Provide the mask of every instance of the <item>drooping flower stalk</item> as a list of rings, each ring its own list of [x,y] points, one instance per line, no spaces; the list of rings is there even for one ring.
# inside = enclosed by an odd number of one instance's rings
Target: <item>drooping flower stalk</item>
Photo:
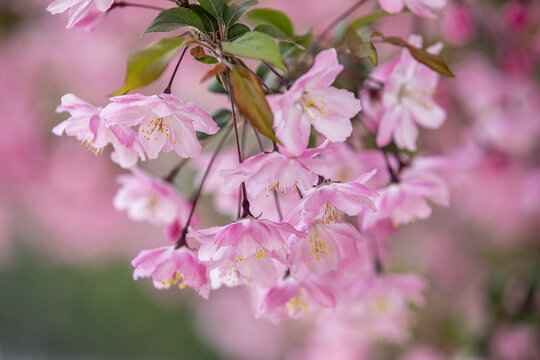
[[[213,155],[205,171],[198,189],[192,200],[191,209],[186,223],[182,229],[180,236],[178,240],[175,245],[176,250],[177,249],[185,245],[186,245],[186,236],[195,211],[196,206],[198,202],[208,175],[217,156],[221,150],[224,144],[232,129],[233,128],[229,125],[218,145],[214,151]]]

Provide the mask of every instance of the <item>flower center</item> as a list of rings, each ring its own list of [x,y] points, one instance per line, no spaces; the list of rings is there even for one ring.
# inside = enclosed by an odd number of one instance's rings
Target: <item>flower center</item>
[[[324,240],[320,238],[320,236],[316,233],[309,233],[308,241],[311,246],[311,250],[309,256],[311,257],[315,257],[316,261],[320,261],[322,256],[327,258],[330,257],[332,252],[332,247],[327,245]],[[314,266],[314,263],[311,264]]]
[[[169,141],[170,139],[170,134],[169,125],[167,121],[163,118],[156,118],[150,122],[146,125],[146,129],[139,129],[139,132],[142,132],[146,140],[150,141],[153,135],[154,140],[158,140],[157,133],[166,135]],[[176,145],[176,140],[172,142]],[[155,130],[158,132],[154,135]]]
[[[324,99],[325,95],[318,99],[313,98],[304,96],[301,100],[302,101],[301,105],[304,113],[307,113],[309,121],[312,121],[326,117],[332,117],[332,112],[325,113],[325,109],[328,104]]]
[[[337,209],[337,208],[333,206],[328,203],[326,203],[323,208],[322,211],[321,222],[324,224],[329,224],[330,222],[337,223],[341,221],[343,216],[342,212]]]
[[[172,275],[170,279],[165,282],[162,282],[162,286],[169,287],[171,284],[178,285],[179,289],[183,289],[187,287],[187,286],[183,279],[182,274],[179,270],[175,270],[177,271]]]
[[[303,289],[300,289],[296,295],[290,300],[286,303],[286,306],[289,313],[293,315],[297,315],[301,313],[307,313],[308,309],[308,305],[306,301]]]
[[[434,94],[434,89],[409,89],[406,84],[402,84],[399,89],[397,97],[399,102],[402,103],[405,98],[409,99],[413,101],[421,106],[425,109],[429,110],[429,109],[433,108],[433,104],[430,100]]]

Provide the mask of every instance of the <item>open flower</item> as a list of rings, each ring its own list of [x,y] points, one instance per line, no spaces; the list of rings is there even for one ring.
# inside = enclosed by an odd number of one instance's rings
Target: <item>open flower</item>
[[[353,225],[346,223],[336,223],[324,224],[316,223],[306,231],[308,235],[296,242],[292,247],[292,254],[288,258],[293,277],[300,279],[306,279],[311,275],[315,275],[321,277],[334,271],[338,271],[342,265],[349,261],[353,261],[359,258],[359,251],[356,244],[361,240],[360,234]]]
[[[290,209],[289,213],[285,216],[284,221],[288,222],[299,228],[306,226],[309,227],[314,222],[319,221],[323,224],[336,223],[341,222],[344,213],[350,216],[357,215],[366,208],[373,210],[376,209],[373,202],[378,196],[377,192],[365,186],[364,183],[370,179],[376,172],[374,169],[372,172],[362,175],[353,181],[342,183],[327,182],[310,191]]]
[[[176,285],[181,289],[188,287],[192,288],[205,298],[208,298],[210,289],[206,273],[206,267],[197,260],[196,256],[192,251],[185,248],[175,249],[172,245],[154,249],[141,251],[131,263],[135,269],[133,275],[135,281],[139,278],[151,277],[156,288],[161,289],[169,289],[172,285]]]
[[[436,103],[433,98],[439,79],[438,73],[413,58],[407,49],[403,49],[399,58],[376,71],[373,76],[384,83],[381,103],[370,106],[371,101],[365,101],[367,116],[376,118],[378,125],[376,140],[378,146],[383,147],[389,144],[392,138],[398,147],[413,151],[417,149],[416,143],[418,135],[418,125],[432,129],[438,129],[446,119],[446,111]],[[422,43],[421,37],[417,35],[409,37],[409,42],[415,46],[421,47]],[[440,46],[434,45],[427,52],[436,53],[440,52]]]
[[[57,107],[56,112],[69,112],[71,117],[54,127],[52,131],[54,134],[60,136],[64,132],[69,136],[74,136],[96,154],[100,153],[107,144],[112,143],[114,150],[111,154],[111,159],[124,168],[129,168],[135,165],[139,159],[144,160],[145,158],[144,153],[134,130],[123,125],[115,125],[110,127],[106,127],[103,120],[100,115],[101,108],[95,106],[80,99],[72,94],[65,94],[61,100],[61,105]]]
[[[410,167],[405,169],[400,175],[399,183],[392,183],[386,187],[378,190],[381,196],[375,202],[378,211],[374,213],[363,212],[359,218],[362,229],[366,230],[374,227],[382,221],[389,220],[394,227],[413,222],[419,219],[425,219],[429,217],[432,211],[428,203],[429,200],[439,205],[445,206],[449,206],[449,191],[446,183],[439,174],[450,166],[449,161],[443,158],[437,157],[419,157],[414,159]]]
[[[209,134],[214,134],[220,129],[208,114],[199,108],[193,103],[185,103],[174,95],[166,94],[150,96],[146,96],[139,94],[132,95],[124,95],[111,98],[111,103],[103,109],[101,114],[108,127],[120,125],[127,126],[139,126],[139,141],[150,159],[156,159],[160,151],[168,152],[174,149],[179,156],[186,158],[190,158],[198,156],[201,150],[201,145],[196,136],[196,130]]]
[[[281,280],[279,284],[263,292],[256,311],[256,317],[261,317],[268,318],[272,323],[277,324],[288,318],[301,318],[307,315],[310,310],[322,307],[335,307],[336,301],[333,294],[323,286],[314,281],[299,281],[288,276],[285,280]]]
[[[68,10],[69,16],[69,21],[65,28],[70,29],[75,27],[92,28],[98,20],[101,14],[110,9],[114,1],[115,0],[56,0],[47,7],[47,11],[54,15],[54,14],[63,13]]]
[[[257,155],[247,159],[242,163],[238,165],[236,169],[222,170],[220,174],[226,179],[222,188],[224,192],[228,193],[240,186],[242,182],[246,182],[246,188],[251,198],[255,197],[265,190],[269,192],[276,190],[284,194],[297,192],[296,186],[303,190],[307,190],[317,183],[318,178],[318,174],[327,175],[329,170],[325,163],[315,157],[325,149],[328,142],[326,142],[316,148],[308,149],[298,156],[288,156],[280,152],[264,153]]]
[[[211,269],[218,268],[221,275],[232,276],[237,278],[236,284],[249,284],[269,287],[275,285],[277,278],[283,275],[276,269],[275,260],[285,263],[289,251],[287,240],[294,235],[299,239],[306,235],[285,223],[275,223],[268,220],[249,217],[225,226],[219,226],[188,233],[188,238],[194,238],[202,243],[198,253],[199,259]]]
[[[361,102],[349,91],[330,86],[344,67],[338,63],[336,50],[332,48],[321,52],[316,56],[314,64],[308,72],[299,78],[289,90],[283,94],[278,94],[266,96],[274,114],[274,121],[277,136],[291,155],[300,155],[307,147],[312,126],[329,140],[333,142],[343,142],[352,133],[352,127],[350,119],[362,109]]]
[[[379,0],[380,6],[386,11],[390,13],[398,13],[402,11],[405,6],[415,14],[422,17],[429,18],[436,18],[435,14],[433,14],[432,9],[439,9],[443,8],[446,4],[446,0]]]
[[[172,225],[176,220],[183,224],[187,221],[191,206],[189,202],[181,196],[173,186],[159,178],[155,178],[136,168],[134,168],[131,175],[121,175],[118,179],[121,186],[114,199],[114,205],[117,210],[121,211],[125,210],[130,218],[135,221],[147,221],[155,225]]]

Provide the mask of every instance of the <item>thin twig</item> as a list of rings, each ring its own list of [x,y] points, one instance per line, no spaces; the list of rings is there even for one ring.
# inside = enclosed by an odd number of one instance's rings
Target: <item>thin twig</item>
[[[181,55],[177,64],[171,77],[167,86],[163,92],[165,94],[171,94],[171,91],[172,85],[178,70],[181,63],[188,48],[189,47],[185,47]]]
[[[276,76],[280,81],[286,88],[287,89],[289,89],[291,86],[290,82],[286,79],[275,69],[268,63],[268,62],[264,61],[263,62]]]
[[[175,245],[175,250],[182,246],[186,245],[186,238],[187,232],[193,216],[197,204],[199,199],[202,192],[203,187],[205,183],[216,158],[224,144],[232,129],[233,128],[229,125],[228,129],[227,129],[214,152],[207,166],[198,189],[196,193],[193,198],[190,213],[186,222],[186,224],[183,228],[180,236],[178,240]]]
[[[175,167],[173,167],[167,176],[162,179],[167,182],[172,183],[179,172],[188,161],[187,157],[186,159],[182,159]]]

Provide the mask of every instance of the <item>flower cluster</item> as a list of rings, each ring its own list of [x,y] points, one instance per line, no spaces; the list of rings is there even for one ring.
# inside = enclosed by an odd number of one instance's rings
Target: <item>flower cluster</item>
[[[190,53],[197,59],[217,64],[204,77],[216,77],[216,83],[231,101],[230,125],[220,124],[194,103],[186,103],[170,93],[170,84],[161,95],[128,94],[112,97],[106,106],[99,108],[68,94],[63,97],[57,112],[69,112],[71,116],[53,129],[54,134],[74,136],[97,154],[112,143],[111,159],[132,174],[119,176],[120,187],[113,204],[135,221],[145,221],[164,228],[171,244],[140,252],[132,262],[135,279],[149,277],[157,288],[190,287],[204,297],[220,287],[248,287],[253,295],[256,316],[267,318],[276,323],[290,317],[299,319],[319,309],[340,306],[345,315],[351,310],[360,321],[402,340],[408,321],[408,303],[422,304],[424,283],[419,277],[384,274],[384,261],[379,250],[382,241],[402,226],[431,216],[431,203],[447,206],[450,198],[444,175],[452,164],[444,158],[412,154],[418,147],[418,125],[432,129],[440,128],[447,114],[433,99],[439,77],[432,64],[420,62],[414,52],[421,52],[430,60],[442,50],[439,44],[422,51],[422,37],[411,36],[401,53],[393,60],[379,67],[352,88],[343,88],[341,76],[345,68],[335,48],[322,49],[316,41],[304,51],[304,60],[312,59],[311,67],[289,62],[289,71],[271,56],[247,56],[261,59],[270,73],[268,85],[238,60],[245,53],[235,52],[234,41],[220,43],[216,33],[206,32],[193,22],[187,44],[197,44]],[[99,13],[114,7],[112,1],[56,1],[47,8],[54,14],[70,9],[69,28],[93,23]],[[202,193],[213,193],[217,209],[234,219],[226,225],[201,229],[195,209]],[[138,163],[172,150],[183,160],[164,178],[151,176],[138,167]],[[198,190],[190,203],[175,186],[175,179],[186,161],[193,158],[191,164],[201,172],[196,178]],[[405,4],[418,15],[432,17],[431,9],[443,6],[445,1],[380,1],[381,6],[391,13],[401,11]],[[202,145],[210,135],[222,138],[213,155],[201,153]],[[246,150],[246,137],[252,127],[259,151]],[[232,19],[229,13],[213,14],[202,1],[202,10],[219,20]],[[224,146],[233,127],[236,135],[235,150]],[[170,31],[159,27],[161,14],[146,31]],[[166,43],[144,50],[158,57]],[[157,61],[153,68],[146,63],[139,64],[147,73],[158,67]],[[242,36],[267,38],[254,31]]]

